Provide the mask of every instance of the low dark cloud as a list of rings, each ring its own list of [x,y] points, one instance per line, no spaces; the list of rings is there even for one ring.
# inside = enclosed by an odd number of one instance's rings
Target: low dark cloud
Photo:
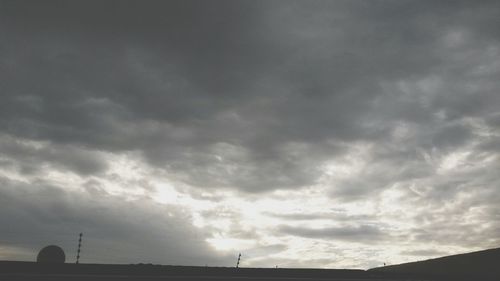
[[[374,215],[353,215],[340,212],[331,211],[333,212],[313,213],[284,213],[286,214],[280,213],[266,213],[267,215],[281,219],[295,221],[303,221],[322,220],[341,221],[339,222],[348,221],[354,221],[358,222],[361,221],[367,221],[376,220],[377,217]]]
[[[72,262],[76,254],[77,233],[83,232],[84,236],[81,262],[133,263],[148,262],[165,264],[216,265],[228,265],[228,257],[218,254],[206,244],[205,239],[211,236],[204,230],[193,227],[190,223],[190,214],[178,207],[160,205],[147,198],[129,201],[103,192],[71,191],[42,182],[26,183],[0,178],[0,200],[2,208],[0,223],[5,229],[0,240],[1,246],[14,247],[17,252],[26,252],[31,253],[31,257],[23,256],[24,259],[34,260],[39,249],[50,244],[60,245],[66,252],[68,262]],[[17,259],[17,253],[5,258]]]
[[[95,151],[88,151],[79,147],[64,145],[53,145],[49,143],[30,143],[30,140],[24,139],[17,139],[10,136],[2,135],[0,138],[0,148],[3,152],[3,156],[5,160],[14,163],[20,171],[34,173],[44,168],[53,169],[68,170],[83,176],[94,175],[98,175],[106,171],[107,167],[107,163],[104,156]]]
[[[351,226],[349,225],[337,227],[319,228],[295,227],[283,225],[279,227],[279,231],[285,234],[299,236],[309,238],[348,241],[352,242],[369,243],[383,239],[389,237],[381,230],[375,226],[369,225]]]
[[[427,250],[422,250],[404,251],[400,254],[412,256],[417,256],[434,257],[443,256],[447,255],[447,253],[442,251],[440,251],[433,249],[425,249]]]

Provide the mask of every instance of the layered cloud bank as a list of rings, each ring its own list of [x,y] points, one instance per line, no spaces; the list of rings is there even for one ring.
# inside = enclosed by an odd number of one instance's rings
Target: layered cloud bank
[[[243,252],[243,266],[286,267],[368,267],[498,246],[500,229],[500,93],[500,5],[495,1],[202,1],[136,1],[43,1],[0,1],[0,225],[0,259],[33,260],[37,250],[50,243],[63,245],[69,258],[76,249],[77,233],[85,232],[82,262],[191,264],[233,266],[238,252]]]

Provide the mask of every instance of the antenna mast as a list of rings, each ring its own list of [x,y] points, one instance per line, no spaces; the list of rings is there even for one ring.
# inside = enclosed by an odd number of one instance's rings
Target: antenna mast
[[[79,236],[78,245],[77,256],[76,260],[76,264],[79,264],[79,260],[80,256],[81,248],[82,237],[83,233],[80,233]]]
[[[239,265],[241,257],[241,253],[240,252],[238,258],[236,268],[239,268]]]

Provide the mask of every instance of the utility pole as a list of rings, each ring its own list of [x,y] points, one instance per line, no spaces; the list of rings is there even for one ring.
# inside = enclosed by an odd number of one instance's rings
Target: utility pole
[[[241,257],[241,253],[240,252],[238,258],[236,268],[239,268],[240,261]]]
[[[80,256],[81,248],[82,237],[83,233],[80,233],[79,236],[78,245],[77,256],[76,260],[76,264],[79,264],[79,260]]]

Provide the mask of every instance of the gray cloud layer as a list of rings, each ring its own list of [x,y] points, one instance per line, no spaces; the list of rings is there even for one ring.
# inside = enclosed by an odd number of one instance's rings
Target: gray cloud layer
[[[90,2],[66,4],[54,0],[51,5],[38,3],[28,6],[19,1],[3,3],[4,38],[2,65],[2,129],[9,134],[107,150],[141,150],[149,162],[186,175],[189,184],[237,187],[249,191],[296,187],[314,183],[318,175],[317,164],[325,157],[334,157],[346,149],[338,143],[361,141],[386,143],[397,119],[419,128],[410,147],[437,148],[454,148],[471,140],[472,132],[459,121],[467,117],[492,118],[499,100],[493,73],[475,74],[489,60],[487,50],[498,43],[493,24],[487,25],[497,4],[493,2],[466,4],[458,2],[430,6],[428,2],[381,3],[318,2],[314,5],[298,2],[282,3],[217,1],[213,3],[175,2],[140,5],[136,3],[109,2],[95,11]],[[398,89],[397,82],[409,84]]]
[[[446,233],[438,233],[445,218],[464,216],[480,207],[485,209],[466,229],[489,222],[487,229],[473,236],[467,244],[495,245],[499,210],[495,205],[499,198],[500,106],[499,84],[500,64],[500,4],[495,1],[182,1],[47,1],[0,1],[0,169],[13,170],[26,177],[23,190],[36,186],[41,167],[69,172],[85,177],[106,175],[110,165],[104,154],[137,152],[145,164],[162,171],[195,190],[231,190],[240,192],[242,197],[280,190],[295,190],[318,185],[327,186],[324,196],[339,202],[380,199],[384,191],[395,187],[405,194],[402,204],[418,206],[419,213],[409,218],[422,225],[410,236],[417,240],[449,241]],[[283,226],[281,232],[308,237],[370,237],[377,232],[370,228],[309,230]],[[19,183],[3,180],[2,192],[26,208],[47,204],[58,210],[73,200],[70,195],[39,202],[33,198],[20,201]],[[359,160],[365,163],[348,177],[325,179],[324,165],[356,155],[360,149],[365,149]],[[126,229],[155,228],[155,233],[163,231],[151,225],[127,226],[125,222],[109,218],[110,230]],[[112,218],[128,205],[112,201]],[[44,198],[55,191],[48,187],[35,190]],[[453,161],[453,153],[465,153],[461,160]],[[18,216],[16,208],[10,207],[11,217]],[[449,225],[450,237],[459,230]],[[202,261],[186,257],[178,262]],[[444,202],[454,205],[441,210]],[[9,216],[3,216],[4,223],[10,224]],[[50,220],[55,214],[48,213],[45,218]]]

